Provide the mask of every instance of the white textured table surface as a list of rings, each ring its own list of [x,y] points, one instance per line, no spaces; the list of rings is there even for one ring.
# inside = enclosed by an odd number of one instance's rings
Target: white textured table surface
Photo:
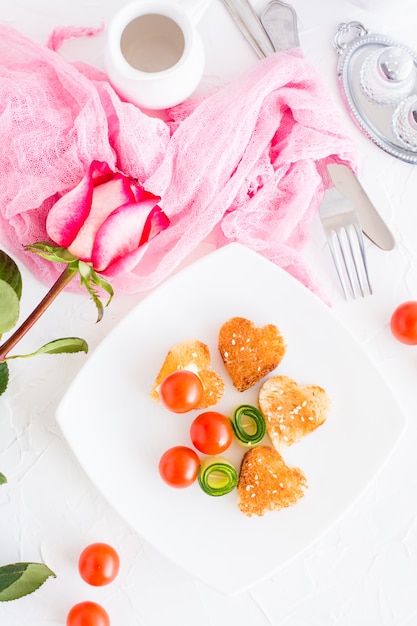
[[[1,626],[56,626],[64,624],[69,607],[86,598],[104,604],[114,625],[133,626],[206,626],[235,624],[263,626],[349,626],[410,626],[417,623],[417,384],[417,349],[398,344],[389,333],[390,314],[401,301],[417,298],[417,167],[393,159],[363,137],[346,113],[346,128],[361,149],[361,180],[397,238],[397,249],[386,254],[367,242],[367,252],[375,295],[356,302],[345,302],[340,292],[319,225],[314,223],[311,241],[305,252],[333,302],[334,312],[366,349],[396,395],[408,421],[407,432],[377,478],[343,519],[305,552],[272,577],[237,597],[225,597],[200,583],[152,549],[141,537],[134,533],[100,495],[79,466],[55,422],[55,409],[66,388],[87,357],[78,355],[43,358],[13,363],[10,387],[0,399],[0,469],[8,476],[8,483],[0,488],[0,564],[18,561],[45,561],[58,575],[31,596],[0,606]],[[358,19],[372,32],[383,33],[414,47],[417,10],[415,1],[374,2],[369,12],[346,0],[292,0],[298,15],[301,44],[306,55],[320,66],[329,87],[342,107],[335,71],[336,55],[331,44],[338,23]],[[56,25],[96,26],[107,20],[123,2],[114,0],[0,0],[0,19],[43,44]],[[73,334],[87,338],[91,352],[105,335],[133,308],[139,298],[116,298],[99,325],[94,325],[95,313],[88,297],[64,294],[36,326],[29,341]],[[234,26],[219,0],[214,1],[199,25],[207,51],[206,71],[200,90],[231,79],[257,59]],[[122,567],[115,583],[103,589],[87,588],[78,575],[76,563],[82,547],[97,540],[110,542],[120,552]],[[104,34],[91,39],[66,42],[60,52],[70,60],[84,60],[102,68]],[[46,289],[24,270],[23,314],[28,313],[40,299]],[[260,10],[266,3],[256,0],[254,7]],[[211,250],[202,246],[195,257]]]

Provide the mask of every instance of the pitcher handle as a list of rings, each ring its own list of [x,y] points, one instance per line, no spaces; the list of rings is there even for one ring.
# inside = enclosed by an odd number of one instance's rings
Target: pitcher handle
[[[178,2],[184,9],[188,14],[193,23],[197,24],[208,8],[211,3],[211,0],[178,0]]]

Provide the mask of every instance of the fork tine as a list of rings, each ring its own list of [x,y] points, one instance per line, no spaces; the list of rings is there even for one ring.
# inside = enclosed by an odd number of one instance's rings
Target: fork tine
[[[356,251],[355,244],[350,236],[351,228],[352,226],[357,236],[356,225],[352,224],[347,226],[343,229],[347,240],[349,256],[343,247],[341,235],[339,238],[341,244],[341,251],[344,261],[348,278],[353,296],[356,296],[355,287],[356,282],[359,286],[362,297],[365,295],[363,287],[361,274],[356,260]],[[354,273],[355,271],[356,280],[353,279],[351,265],[353,265]],[[360,248],[360,241],[358,237],[357,242]]]
[[[326,232],[329,247],[333,260],[339,280],[340,281],[345,298],[348,299],[348,292],[345,278],[343,270],[340,259],[340,254],[338,254],[338,250],[341,250],[341,246],[340,237],[337,231],[332,231],[327,234]],[[338,248],[336,248],[335,241],[334,242],[335,237]],[[344,256],[342,252],[342,257]]]
[[[355,224],[354,226],[357,239],[363,264],[362,266],[363,268],[368,290],[370,295],[372,295],[372,289],[369,276],[364,243],[362,232],[361,228],[360,228],[359,224]],[[355,266],[358,277],[359,282],[361,286],[362,293],[363,297],[365,295],[363,287],[363,283],[359,276],[363,277],[359,273],[355,262]]]
[[[329,247],[343,292],[346,299],[349,299],[349,293],[356,299],[358,287],[362,297],[365,297],[366,293],[372,294],[372,290],[367,265],[364,245],[361,230],[359,224],[355,223],[349,223],[336,227],[325,229]]]
[[[349,293],[354,298],[372,293],[361,226],[357,215],[352,203],[335,188],[329,188],[331,181],[325,163],[320,161],[318,165],[318,170],[322,177],[326,190],[320,209],[320,216],[322,224],[337,273],[345,298],[349,300]]]

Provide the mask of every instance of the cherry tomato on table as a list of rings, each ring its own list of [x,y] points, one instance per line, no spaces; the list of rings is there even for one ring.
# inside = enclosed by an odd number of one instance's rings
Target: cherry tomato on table
[[[195,451],[185,446],[174,446],[166,451],[162,456],[159,463],[159,472],[163,480],[169,485],[176,488],[184,488],[189,486],[194,483],[197,477],[200,464],[199,458]]]
[[[159,394],[162,404],[171,411],[177,413],[185,413],[195,408],[201,400],[203,393],[203,385],[199,377],[191,371],[187,370],[179,370],[173,372],[163,379],[159,387]]]
[[[102,606],[94,602],[86,601],[77,604],[72,607],[67,616],[66,622],[66,626],[110,626],[110,619],[108,614]]]
[[[197,416],[193,421],[190,428],[190,437],[193,444],[199,451],[209,455],[215,455],[220,454],[226,450],[230,445],[233,439],[233,431],[229,418],[219,412],[211,411],[207,411]]]
[[[108,584],[115,579],[119,571],[120,561],[118,554],[113,547],[106,543],[94,543],[87,546],[80,555],[78,563],[79,572],[83,580],[89,584],[95,586],[103,586]]]
[[[395,310],[391,317],[390,324],[391,330],[395,338],[401,342],[408,345],[417,345],[417,301],[408,301],[399,305]]]

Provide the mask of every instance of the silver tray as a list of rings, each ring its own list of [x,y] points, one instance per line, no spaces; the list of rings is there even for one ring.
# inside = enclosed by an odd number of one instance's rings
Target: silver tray
[[[389,47],[394,47],[408,54],[417,69],[417,54],[408,47],[383,35],[369,33],[365,27],[359,22],[340,23],[334,39],[334,47],[339,55],[337,71],[344,100],[352,116],[363,132],[379,147],[391,155],[397,158],[412,164],[417,164],[417,145],[410,148],[407,144],[397,137],[393,129],[393,121],[397,112],[397,108],[401,102],[394,104],[381,104],[369,98],[363,90],[361,83],[361,70],[366,59],[377,50],[382,50]],[[417,84],[415,81],[410,94],[415,94],[417,99]]]

